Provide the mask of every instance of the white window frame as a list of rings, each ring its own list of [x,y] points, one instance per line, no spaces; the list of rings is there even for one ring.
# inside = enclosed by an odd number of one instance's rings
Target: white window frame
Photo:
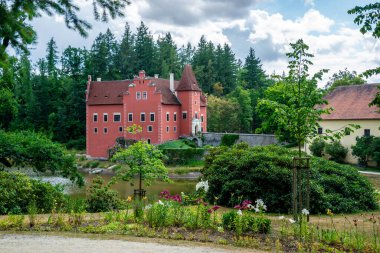
[[[142,94],[142,100],[147,100],[147,94],[148,96],[147,91],[143,91]]]
[[[141,100],[141,93],[142,92],[138,91],[136,93],[136,100]]]
[[[133,113],[128,113],[128,122],[133,122]],[[131,115],[132,119],[130,121],[130,117]]]
[[[152,125],[148,125],[147,130],[147,132],[153,132],[153,126]],[[148,129],[151,128],[151,130]]]
[[[97,123],[99,119],[98,114],[99,113],[93,113],[93,122],[95,122]],[[95,115],[96,117],[96,122],[95,120]]]
[[[182,111],[182,118],[183,120],[186,119],[187,120],[188,116],[187,118],[188,114],[187,116],[187,111]],[[184,117],[184,113],[186,116],[186,118],[185,118]]]
[[[103,113],[103,122],[108,122],[108,113]],[[104,120],[105,118],[106,115],[107,120]]]
[[[98,128],[96,126],[94,129],[94,133],[97,134],[98,132]]]
[[[168,112],[166,112],[166,122],[169,122],[170,120],[170,113]]]
[[[103,128],[103,133],[106,134],[108,134],[108,128],[106,127]]]
[[[141,112],[140,115],[140,122],[146,122],[146,116],[145,112]],[[142,121],[142,115],[144,115],[144,121]]]
[[[149,114],[150,118],[150,122],[151,122],[155,122],[155,113],[154,112],[150,112],[150,116]],[[153,121],[151,119],[151,118],[152,114],[154,119]]]
[[[168,126],[166,126],[166,133],[169,133],[170,129],[170,127]]]
[[[121,113],[117,112],[118,113],[113,113],[113,122],[121,122]],[[120,120],[119,121],[115,121],[115,116],[118,116],[116,115],[120,116]]]
[[[177,120],[177,114],[178,113],[174,112],[173,117],[173,121],[176,122]]]

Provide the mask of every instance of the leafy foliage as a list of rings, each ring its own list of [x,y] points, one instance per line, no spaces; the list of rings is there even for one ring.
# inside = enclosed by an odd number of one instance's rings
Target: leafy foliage
[[[0,171],[0,215],[9,214],[18,214],[27,213],[30,205],[34,204],[38,210],[39,213],[48,213],[57,208],[60,208],[63,204],[65,200],[64,195],[62,192],[62,188],[58,186],[53,186],[49,183],[43,182],[39,180],[31,179],[26,175],[19,173],[9,173],[4,171]]]
[[[324,156],[323,155],[323,154],[325,147],[326,143],[324,139],[320,138],[315,138],[312,142],[309,148],[312,154],[312,155],[320,157]]]
[[[235,134],[224,134],[221,139],[221,145],[224,146],[230,147],[230,146],[234,145],[239,138],[239,135]]]
[[[162,153],[166,156],[165,160],[164,158],[165,164],[172,165],[185,165],[190,163],[196,160],[200,160],[203,156],[205,152],[205,149],[201,148],[183,148],[185,149],[179,148],[164,148],[166,149],[161,149]]]
[[[330,143],[327,143],[325,146],[325,153],[329,155],[330,156],[330,160],[340,163],[342,163],[346,157],[347,153],[348,153],[348,149],[344,147],[343,146],[339,141],[334,141]]]
[[[332,91],[337,87],[342,86],[355,85],[364,84],[365,80],[354,71],[350,72],[347,68],[343,71],[339,71],[338,73],[334,73],[324,88],[326,89],[326,93],[328,93]]]
[[[357,157],[359,158],[359,163],[362,165],[367,166],[369,161],[372,159],[379,164],[380,164],[380,137],[368,136],[363,136],[361,137],[357,137],[356,139],[356,143],[352,148],[352,154]]]
[[[245,198],[250,199],[262,198],[267,205],[269,212],[276,212],[287,213],[291,208],[291,196],[292,162],[293,157],[298,155],[297,152],[277,146],[265,146],[249,147],[244,143],[240,143],[231,148],[221,147],[211,149],[210,154],[206,156],[205,166],[202,172],[204,177],[209,183],[208,197],[212,199],[217,196],[219,204],[233,206]],[[311,157],[311,192],[310,201],[312,213],[325,213],[328,208],[337,213],[347,213],[373,210],[377,208],[376,200],[373,188],[366,178],[359,174],[356,168],[346,165],[342,165],[322,158]]]
[[[6,132],[0,129],[0,163],[9,167],[12,166],[29,166],[37,171],[44,172],[49,171],[53,173],[57,173],[74,181],[76,181],[79,185],[83,185],[83,179],[76,167],[74,161],[74,157],[66,152],[65,149],[58,144],[54,143],[44,135],[28,131],[16,132]]]

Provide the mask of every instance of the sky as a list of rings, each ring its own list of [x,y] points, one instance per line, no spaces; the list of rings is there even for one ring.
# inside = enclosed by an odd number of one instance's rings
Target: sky
[[[172,35],[174,40],[179,47],[189,42],[196,46],[202,35],[216,44],[229,44],[235,53],[236,57],[244,62],[250,47],[254,48],[257,56],[261,59],[265,71],[269,74],[275,73],[280,74],[287,69],[287,59],[285,54],[290,51],[289,43],[293,43],[302,38],[310,47],[310,52],[314,54],[312,73],[322,69],[330,69],[328,73],[319,85],[323,86],[332,74],[346,68],[350,71],[354,70],[360,73],[367,69],[376,67],[380,65],[380,39],[376,40],[369,34],[364,35],[360,33],[359,28],[353,21],[355,16],[347,14],[347,11],[357,5],[364,5],[376,1],[332,0],[185,0],[131,0],[132,4],[125,8],[125,18],[118,18],[107,23],[94,22],[91,1],[83,0],[74,0],[80,8],[80,17],[90,21],[93,27],[87,38],[83,38],[77,33],[66,28],[63,17],[43,15],[32,22],[38,34],[37,44],[32,46],[31,58],[35,61],[46,55],[46,44],[53,36],[60,52],[69,46],[90,48],[96,36],[109,28],[119,40],[123,33],[126,21],[134,31],[142,21],[147,25],[155,39],[169,31]],[[380,82],[380,76],[374,76],[366,81],[370,82]]]

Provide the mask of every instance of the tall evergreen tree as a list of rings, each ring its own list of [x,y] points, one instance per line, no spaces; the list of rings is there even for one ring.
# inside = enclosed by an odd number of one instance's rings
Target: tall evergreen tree
[[[134,73],[136,73],[140,70],[145,70],[148,75],[153,76],[157,69],[155,64],[156,60],[156,55],[155,51],[156,49],[154,43],[153,38],[147,26],[143,22],[142,21],[140,25],[137,29],[136,37],[135,46],[134,50],[136,55],[136,62],[135,69]]]
[[[159,38],[157,42],[158,48],[158,61],[159,73],[163,78],[167,78],[169,77],[169,73],[173,73],[175,74],[175,78],[180,78],[181,72],[180,60],[177,51],[177,47],[170,33],[166,33],[164,37],[163,38]]]
[[[134,67],[136,63],[136,55],[134,51],[135,41],[135,36],[132,32],[130,27],[128,23],[126,23],[124,33],[121,42],[119,50],[119,58],[118,56],[119,63],[118,65],[120,69],[120,74],[122,79],[131,79],[136,73]]]
[[[246,88],[251,89],[258,89],[266,85],[266,78],[265,73],[262,69],[262,65],[260,59],[256,57],[254,48],[250,48],[249,55],[246,57],[244,65],[244,71],[242,74],[242,80],[244,80],[246,84]]]

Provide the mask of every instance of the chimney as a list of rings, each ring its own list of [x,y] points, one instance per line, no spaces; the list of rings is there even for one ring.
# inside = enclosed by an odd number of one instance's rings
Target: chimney
[[[88,82],[91,82],[92,80],[92,76],[90,75],[88,75]]]
[[[175,92],[174,87],[174,73],[170,73],[170,90],[174,93]]]
[[[157,79],[159,76],[158,74],[155,74],[154,77],[155,78]]]
[[[145,71],[144,70],[140,70],[139,73],[139,78],[141,79],[145,79]]]
[[[101,78],[99,76],[97,79],[97,82],[101,82]]]

